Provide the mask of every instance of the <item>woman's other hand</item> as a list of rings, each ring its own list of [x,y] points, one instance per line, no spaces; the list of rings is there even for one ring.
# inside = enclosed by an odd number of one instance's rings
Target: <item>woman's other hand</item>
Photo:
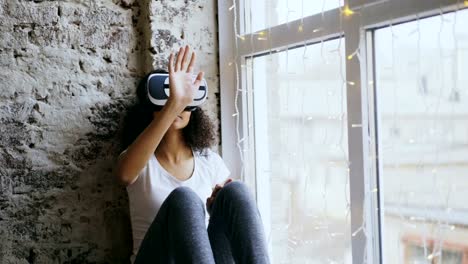
[[[196,58],[196,53],[191,51],[189,45],[185,47],[181,47],[177,56],[175,63],[174,62],[174,54],[171,52],[168,65],[169,71],[169,79],[170,93],[168,101],[174,102],[184,108],[188,105],[193,101],[194,95],[198,89],[203,79],[204,74],[203,72],[199,72],[195,81],[192,80],[193,70],[195,64]]]
[[[207,198],[206,205],[207,210],[211,215],[211,208],[214,201],[218,192],[227,184],[233,181],[231,178],[229,178],[223,183],[222,187],[220,184],[216,184],[216,185],[213,189],[211,196]]]

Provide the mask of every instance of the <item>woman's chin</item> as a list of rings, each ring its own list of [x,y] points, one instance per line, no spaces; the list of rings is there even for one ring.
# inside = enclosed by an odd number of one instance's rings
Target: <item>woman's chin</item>
[[[171,125],[170,129],[175,130],[179,130],[184,128],[184,126],[183,122],[180,121],[182,120],[175,120]]]

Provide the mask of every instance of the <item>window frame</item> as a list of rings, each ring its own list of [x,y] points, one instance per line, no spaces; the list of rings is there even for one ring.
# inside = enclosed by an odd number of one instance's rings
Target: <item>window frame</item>
[[[380,194],[383,186],[379,186],[380,177],[379,170],[379,140],[377,136],[377,106],[374,81],[375,77],[374,64],[373,33],[377,29],[383,27],[411,21],[466,8],[463,1],[457,0],[345,0],[345,5],[356,13],[349,16],[342,15],[342,7],[327,11],[323,14],[317,14],[259,31],[244,34],[244,20],[243,13],[245,1],[239,0],[222,1],[218,0],[220,90],[221,120],[221,141],[222,155],[233,176],[238,177],[252,187],[263,219],[267,213],[268,202],[262,198],[265,194],[264,181],[258,179],[255,167],[255,135],[254,126],[248,126],[253,122],[251,86],[248,82],[248,67],[246,63],[247,58],[269,54],[341,37],[345,37],[345,55],[349,56],[359,50],[359,58],[346,59],[345,71],[347,95],[347,114],[348,152],[350,164],[349,173],[351,224],[351,243],[353,263],[384,263],[382,256],[382,210],[380,210]],[[258,35],[265,36],[259,39]]]

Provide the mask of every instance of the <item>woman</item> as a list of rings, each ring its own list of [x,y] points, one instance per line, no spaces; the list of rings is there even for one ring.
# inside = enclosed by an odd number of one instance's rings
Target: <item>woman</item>
[[[126,186],[129,197],[134,249],[131,262],[140,263],[234,263],[269,263],[261,219],[251,194],[243,183],[228,179],[229,172],[221,158],[209,149],[214,139],[213,128],[207,117],[200,108],[193,111],[185,111],[186,106],[192,102],[194,93],[199,88],[204,72],[199,72],[195,81],[191,80],[196,57],[195,53],[190,54],[190,46],[180,49],[174,65],[174,56],[171,52],[169,60],[170,97],[162,109],[154,109],[147,101],[144,79],[138,89],[139,105],[138,118],[131,117],[130,121],[143,121],[145,129],[140,133],[138,125],[133,124],[128,128],[137,130],[138,135],[119,157],[116,173],[119,181]]]

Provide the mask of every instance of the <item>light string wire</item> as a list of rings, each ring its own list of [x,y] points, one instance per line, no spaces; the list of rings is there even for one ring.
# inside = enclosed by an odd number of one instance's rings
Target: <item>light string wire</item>
[[[421,76],[421,48],[422,50],[421,43],[421,21],[418,13],[416,19],[416,23],[417,28],[416,30],[418,35],[417,38],[417,74],[418,82],[421,82],[420,86],[426,86],[428,81],[424,82]],[[427,227],[428,223],[426,222],[426,218],[419,219],[418,217],[412,218],[416,220],[422,222],[422,225],[426,232],[424,232],[422,236],[423,240],[423,244],[424,256],[428,256],[427,239]],[[418,87],[421,91],[424,107],[425,113],[429,113],[430,105],[428,105],[426,93],[424,90],[429,88],[425,87]],[[420,168],[424,169],[424,160],[428,157],[422,153],[418,162]],[[428,215],[429,208],[425,205],[423,208],[425,216]],[[416,228],[416,224],[410,224],[410,227],[414,229]],[[409,192],[409,196],[412,196],[413,191]],[[426,143],[430,143],[430,139],[429,142],[426,138]],[[412,140],[410,138],[409,143],[411,144]],[[421,139],[424,139],[424,135],[422,135]],[[411,221],[411,216],[410,219]]]
[[[459,46],[457,34],[456,30],[457,28],[457,17],[460,4],[457,0],[456,8],[453,14],[452,35],[454,42],[454,49],[452,59],[455,61],[452,61],[453,68],[452,68],[454,76],[454,81],[453,86],[451,90],[450,96],[452,96],[452,94],[458,92],[457,86],[458,78],[458,70],[456,67],[459,53],[458,52]],[[454,116],[454,102],[452,102],[451,105],[450,122],[452,135],[449,139],[448,145],[453,147],[455,139],[454,129],[455,131]],[[456,186],[452,183],[448,189],[447,188],[447,193],[445,199],[445,203],[446,213],[449,214],[451,210],[449,203],[450,203],[451,194],[455,192],[453,189]],[[443,259],[442,248],[443,250],[444,236],[439,241],[439,247],[440,262],[443,263]],[[455,226],[449,226],[449,221],[447,218],[443,226],[445,230],[442,231],[447,231],[447,227],[448,229],[453,231]],[[450,103],[450,97],[449,98]]]
[[[266,16],[268,17],[267,22],[268,38],[267,38],[269,46],[269,50],[268,61],[271,62],[272,62],[273,55],[274,53],[272,51],[272,41],[271,26],[270,26],[272,22],[271,13],[269,12],[267,12]],[[272,227],[270,231],[269,229],[269,234],[267,239],[267,243],[270,244],[272,239],[273,229]],[[271,164],[269,169],[270,175],[269,173],[270,177],[272,176]],[[268,0],[268,3],[272,3]],[[270,182],[271,182],[271,180],[270,178]],[[269,10],[271,9],[266,9]]]
[[[347,152],[343,147],[344,141],[344,134],[347,129],[347,113],[345,112],[346,98],[345,94],[346,88],[346,78],[344,72],[344,67],[346,63],[345,56],[343,57],[342,46],[344,35],[339,37],[337,50],[339,67],[339,73],[341,78],[339,103],[340,107],[340,115],[337,119],[338,122],[340,122],[340,127],[339,140],[337,146],[342,154],[342,158],[345,162],[345,166],[346,168],[344,197],[346,205],[345,216],[345,222],[350,225],[349,210],[349,206],[348,193],[347,186],[349,182],[349,158]],[[340,10],[339,21],[340,27],[340,31],[343,31],[343,7],[341,4],[342,0],[337,0]],[[327,101],[329,97],[330,97],[327,93]]]
[[[457,75],[457,69],[455,68],[458,54],[458,38],[456,33],[457,21],[457,16],[459,9],[459,2],[457,2],[456,9],[453,13],[452,34],[453,39],[454,43],[453,47],[454,47],[453,53],[451,57],[453,66],[452,68],[454,80],[453,86],[450,91],[448,100],[451,104],[450,118],[452,137],[443,137],[447,139],[446,144],[452,147],[454,140],[453,134],[454,130],[454,103],[451,99],[451,97],[456,91],[456,84],[458,80]],[[439,219],[437,225],[438,223],[438,233],[439,237],[434,243],[439,242],[434,247],[433,251],[434,253],[433,257],[438,257],[441,262],[443,261],[442,256],[443,258],[442,249],[443,251],[444,236],[446,232],[448,227],[453,230],[450,226],[447,218],[443,224],[441,219]],[[448,215],[451,211],[449,206],[451,191],[449,187],[446,192],[444,207]],[[439,164],[439,153],[436,153],[436,160],[435,164]],[[452,21],[447,21],[441,16],[441,25],[445,22],[450,22]],[[443,194],[441,188],[436,188],[439,190],[441,200]],[[439,43],[439,49],[442,49],[440,41]],[[440,149],[440,145],[443,145],[440,141],[438,149]],[[442,61],[439,65],[443,65]],[[444,85],[444,81],[442,81],[442,85]],[[441,56],[443,51],[441,50]],[[441,100],[440,96],[438,100]],[[453,184],[451,186],[453,189]],[[441,36],[438,37],[441,39]],[[441,73],[444,75],[444,72]],[[441,12],[443,11],[441,8]]]
[[[377,188],[374,190],[370,190],[369,182],[365,181],[363,201],[362,224],[351,233],[351,237],[355,237],[360,232],[362,232],[366,240],[372,236],[371,231],[373,229],[366,226],[373,223],[367,223],[367,217],[366,219],[367,212],[372,209],[368,207],[373,205],[367,202],[370,196],[375,193],[377,196]],[[347,161],[347,173],[345,189],[347,205],[346,220],[350,221],[350,203],[347,191],[349,191],[350,171],[350,162],[343,147],[343,139],[344,127],[347,122],[347,118],[343,118],[342,125],[340,143],[340,148]],[[351,9],[348,2],[345,2],[345,5],[340,12],[340,24],[343,24],[343,16],[357,16],[359,20],[359,32],[363,28],[362,21],[362,9],[358,12]],[[348,62],[356,58],[359,62],[360,67],[363,64],[361,52],[367,52],[361,48],[363,40],[359,34],[359,37],[358,47],[350,54],[345,57]],[[347,85],[354,86],[355,84],[354,80],[350,80],[344,77],[342,66],[340,70],[343,82],[342,97],[342,108],[345,104],[345,97],[343,93],[347,87]],[[368,247],[366,245],[363,249],[363,254],[362,263],[368,263],[367,252]],[[362,157],[369,159],[369,164],[376,161],[376,157],[371,155],[368,157]],[[362,129],[362,123],[360,124],[351,124],[351,128],[358,128]],[[370,166],[366,169],[371,173],[372,169]],[[368,80],[361,80],[361,91],[362,89],[362,83]],[[367,133],[365,130],[361,133]],[[349,226],[352,224],[349,221]]]
[[[348,119],[347,110],[345,110],[347,96],[345,94],[347,87],[347,82],[344,71],[345,71],[344,67],[347,63],[346,58],[353,58],[343,54],[342,42],[345,36],[343,35],[339,37],[337,51],[338,51],[339,73],[341,78],[340,91],[340,115],[337,119],[340,123],[340,131],[339,140],[337,146],[342,154],[342,158],[345,162],[345,169],[346,173],[345,176],[344,193],[343,191],[346,207],[344,215],[346,226],[351,226],[350,217],[350,202],[348,196],[349,192],[350,170],[350,166],[349,155],[347,151],[343,145],[345,142],[345,131],[347,131],[347,123]],[[344,1],[338,0],[338,5],[340,8],[339,25],[340,23],[340,31],[343,32],[343,17],[352,15],[354,12],[348,8],[348,4]],[[332,94],[328,94],[327,98],[333,95]],[[347,10],[351,12],[347,14],[345,12]],[[342,5],[343,2],[345,6]],[[349,239],[351,240],[351,236]]]
[[[287,168],[287,179],[289,183],[288,199],[289,203],[288,212],[287,217],[288,215],[288,221],[286,227],[288,234],[288,242],[287,246],[288,250],[288,254],[292,255],[294,250],[290,243],[292,244],[291,240],[289,236],[290,231],[289,229],[291,225],[292,219],[292,209],[294,205],[292,203],[291,178],[291,166],[288,165],[291,164],[291,151],[288,147],[287,156],[288,163]],[[285,50],[286,56],[286,65],[285,69],[286,75],[286,102],[285,107],[286,105],[285,112],[287,118],[289,115],[289,105],[291,89],[290,88],[290,83],[289,60],[289,45],[287,45]],[[286,127],[285,132],[285,136],[282,132],[280,136],[281,138],[280,142],[284,142],[284,137],[289,138],[290,133],[292,125],[291,120],[287,120],[286,123],[290,123]],[[286,8],[287,12],[286,15],[286,24],[289,24],[289,16],[291,11],[289,7],[289,0],[286,0]],[[282,118],[280,114],[279,120],[282,121]]]
[[[304,178],[303,201],[305,215],[307,215],[308,205],[308,199],[306,199],[308,184],[308,179],[306,171],[305,148],[305,135],[304,137],[305,128],[304,107],[305,89],[301,89],[301,105],[300,107],[301,111],[301,115],[300,122],[301,120],[300,139],[297,143],[297,149],[301,149],[301,170],[299,176]],[[303,21],[304,17],[304,0],[301,0],[301,19],[300,17],[301,22],[297,32],[302,33],[303,37],[303,47],[304,51],[302,57],[303,70],[303,74],[307,73],[306,60],[306,53],[307,49],[306,40],[304,34],[304,25]],[[300,225],[300,234],[304,234],[304,225]],[[307,240],[305,242],[307,245]]]
[[[254,96],[255,92],[255,88],[253,86],[253,81],[254,83],[253,77],[254,65],[254,44],[253,23],[252,0],[249,0],[249,22],[250,42],[250,57],[246,66],[246,71],[248,71],[248,76],[252,78],[247,80],[252,87],[251,96]],[[271,29],[267,24],[268,28],[268,32],[267,36],[263,30],[258,33],[259,37],[256,38],[259,40],[268,40],[269,45],[271,46]],[[272,230],[268,230],[267,244],[269,245],[271,241],[272,237]],[[252,124],[248,124],[249,132]],[[251,140],[247,140],[248,144],[250,144]],[[252,146],[249,145],[247,148],[250,149]],[[271,49],[270,47],[270,55],[271,53]],[[249,94],[246,95],[249,96]],[[254,109],[251,110],[254,111]]]
[[[390,140],[389,152],[389,156],[393,158],[389,159],[395,172],[397,171],[399,166],[393,157],[396,157],[396,136],[400,134],[398,123],[397,114],[397,102],[398,102],[397,98],[398,80],[396,70],[396,57],[395,40],[397,37],[394,31],[394,20],[393,15],[390,19],[390,23],[389,26],[392,39],[391,40],[391,62],[393,90],[393,102],[392,123],[391,127],[393,132],[392,138]],[[400,219],[399,229],[398,233],[398,237],[401,237],[401,230],[403,230],[402,224],[405,223],[405,219],[399,206],[401,204],[403,204],[403,188],[402,186],[404,182],[400,181],[398,191],[398,215]],[[401,253],[401,244],[397,239],[397,251]],[[383,199],[385,204],[385,193]],[[385,180],[385,172],[384,175]]]
[[[416,50],[417,48],[416,57],[416,73],[417,83],[419,87],[415,87],[418,89],[422,96],[425,111],[429,110],[428,109],[426,98],[424,95],[426,87],[424,87],[426,84],[421,77],[421,21],[419,13],[416,16],[416,29],[412,31],[408,34],[408,38],[417,32]],[[424,255],[427,255],[427,233],[425,231],[422,236]],[[424,154],[419,156],[419,161],[416,162],[418,168],[419,167],[424,168]],[[422,225],[426,231],[427,231],[427,227],[426,218],[414,217],[413,219],[417,220],[422,222]],[[425,216],[428,214],[428,209],[425,205],[423,208]],[[406,195],[406,199],[411,198],[407,195],[411,196],[415,192],[411,191]],[[409,227],[415,229],[417,225],[409,223],[408,224]],[[400,217],[401,221],[405,221],[405,219],[400,212]],[[409,143],[411,143],[413,139],[409,139]],[[424,139],[424,135],[422,135],[421,139]],[[395,98],[395,103],[397,101]],[[409,219],[411,220],[411,216]]]
[[[289,50],[287,47],[286,51],[287,69],[287,73],[289,74],[289,68],[288,69],[289,61]],[[392,47],[394,51],[394,38],[395,36],[393,32],[392,33]],[[340,146],[344,153],[344,150],[342,144],[342,135],[340,138]],[[238,120],[237,124],[239,124],[239,119],[238,110],[236,107],[236,114]],[[392,59],[393,66],[393,70],[395,70],[395,58]],[[327,188],[326,183],[324,187],[325,191],[325,195],[324,197],[326,198],[326,192]],[[321,53],[323,58],[323,40],[321,41],[322,45],[322,51]],[[238,79],[238,69],[236,66],[236,75]],[[396,116],[394,112],[394,122],[396,125]],[[303,62],[305,68],[305,59],[307,58],[303,57]],[[304,120],[303,111],[303,105],[301,108],[303,118]],[[358,56],[359,59],[359,50],[357,50],[356,53]],[[302,122],[302,127],[304,130],[304,122]],[[237,94],[236,95],[236,106],[237,108]],[[391,52],[394,58],[395,57],[394,53],[395,52]],[[240,150],[240,142],[238,142],[238,146]],[[304,41],[304,47],[306,50],[306,45]],[[237,92],[237,93],[240,92],[240,90],[238,87]],[[304,158],[305,155],[303,153],[302,158],[304,159],[305,157]],[[289,79],[289,75],[288,76],[288,82],[290,81]],[[236,40],[236,47],[237,45],[237,38]],[[238,80],[237,85],[239,85],[239,81]],[[349,172],[349,165],[348,167],[348,174]],[[396,81],[397,77],[393,80]],[[326,205],[326,199],[325,200],[325,207]],[[395,89],[395,94],[397,95],[396,91]],[[242,151],[240,151],[242,157]],[[288,153],[288,155],[291,155],[291,153]],[[271,44],[271,37],[270,39],[269,38]],[[306,52],[307,51],[304,51],[304,55]],[[270,50],[270,55],[271,53],[271,48]],[[343,133],[343,128],[341,132]],[[238,139],[239,137],[239,132],[238,134]],[[300,137],[303,138],[303,135]],[[304,151],[304,150],[301,152],[304,153]],[[343,75],[342,78],[343,79],[344,79]],[[342,92],[343,94],[343,90],[342,88]],[[395,95],[395,99],[397,98]],[[343,106],[342,104],[342,108],[343,110]],[[394,147],[393,150],[394,151],[395,151]],[[289,161],[291,159],[290,157]],[[346,178],[349,179],[349,178],[350,177]],[[364,229],[364,227],[361,228]],[[323,11],[322,14],[323,16]],[[289,12],[288,15],[289,17]],[[253,58],[252,56],[251,59]],[[236,65],[237,67],[237,62]],[[328,102],[328,97],[327,100]],[[342,116],[343,118],[343,113]],[[349,164],[349,159],[348,162]],[[290,174],[290,169],[289,172]],[[347,199],[347,194],[346,197]],[[330,232],[329,235],[330,237]]]
[[[440,81],[438,98],[433,116],[433,128],[436,132],[439,125],[437,121],[441,116],[440,109],[442,101],[443,93],[445,82],[445,74],[443,70],[444,57],[443,52],[442,35],[444,28],[444,23],[446,22],[445,15],[441,6],[440,5],[439,12],[440,22],[438,36],[439,62],[439,70],[441,81]],[[431,171],[432,175],[432,193],[438,193],[434,196],[435,202],[434,200],[435,205],[442,196],[442,191],[439,187],[438,180],[438,174],[440,147],[440,143],[434,140],[434,147],[435,159],[433,163],[433,167]],[[437,219],[436,221],[434,230],[431,235],[434,239],[432,244],[431,253],[428,255],[426,251],[425,257],[430,260],[441,255],[441,248],[436,246],[437,241],[441,241],[440,235],[441,219]],[[427,225],[431,224],[429,219],[426,219],[428,215],[427,213],[423,220]],[[426,246],[429,242],[430,244],[427,231],[425,238],[427,240],[429,240],[425,242]],[[437,136],[438,132],[434,135]],[[427,208],[426,211],[430,211]],[[427,204],[426,208],[429,206]]]
[[[340,139],[339,143],[340,149],[343,154],[343,158],[347,161],[346,164],[346,170],[344,190],[344,195],[346,204],[345,217],[347,225],[351,228],[351,222],[350,215],[351,211],[349,198],[348,198],[350,178],[350,163],[345,151],[342,146],[343,142],[343,136],[345,128],[345,123],[348,118],[344,118],[341,122]],[[341,80],[340,85],[341,108],[341,112],[344,113],[344,104],[346,99],[343,93],[347,88],[347,82],[345,74],[343,67],[343,58],[347,56],[342,56],[341,49],[343,36],[339,38],[338,46],[337,48],[339,59],[339,72]],[[340,31],[344,32],[343,27],[343,18],[344,6],[341,6],[341,2],[342,1],[338,0],[340,4],[340,13],[339,17]],[[356,232],[352,232],[352,236],[356,236]]]
[[[245,182],[245,177],[244,173],[245,169],[244,162],[244,154],[241,145],[242,141],[241,141],[239,109],[238,105],[240,88],[239,67],[240,66],[238,63],[239,59],[239,55],[238,51],[239,49],[239,45],[238,41],[244,39],[239,35],[237,22],[238,20],[237,15],[238,9],[237,5],[236,0],[232,0],[232,5],[230,9],[233,13],[234,20],[233,24],[235,43],[234,41],[235,47],[235,55],[234,62],[236,78],[236,89],[234,101],[235,112],[233,115],[236,119],[236,132],[237,140],[236,145],[238,149],[241,165],[241,172],[240,170],[241,175],[240,177],[243,182]]]
[[[363,201],[362,223],[357,229],[352,232],[351,237],[355,237],[361,231],[365,237],[365,241],[373,235],[370,233],[372,229],[367,227],[367,212],[372,209],[368,207],[372,205],[368,201],[370,194],[374,193],[374,190],[370,190],[368,181],[364,181],[364,192]],[[341,11],[340,19],[340,23],[343,23],[343,16],[351,16],[358,17],[354,19],[359,19],[359,34],[363,27],[362,22],[362,8],[358,13],[350,8],[349,2],[345,1],[345,5]],[[354,59],[357,59],[359,63],[359,67],[363,70],[361,66],[363,62],[361,52],[367,52],[361,48],[363,40],[360,35],[359,36],[358,47],[350,54],[345,56],[346,61],[350,61]],[[343,139],[344,127],[347,122],[347,118],[343,118],[342,125],[340,143],[340,148],[347,161],[347,179],[345,191],[349,191],[350,171],[350,162],[343,147]],[[347,76],[345,79],[342,66],[340,70],[342,77],[343,83],[342,96],[342,107],[344,107],[346,98],[343,93],[347,89],[347,85],[354,86],[355,84],[354,80],[349,80]],[[363,254],[362,263],[368,263],[367,252],[368,247],[366,245],[363,249]],[[346,194],[347,208],[346,217],[350,220],[350,202],[347,193]],[[362,120],[360,124],[351,124],[351,128],[363,129]],[[364,159],[369,158],[369,164],[375,161],[375,157],[370,156],[362,158]],[[368,80],[361,80],[359,89],[363,90],[361,85]],[[367,131],[362,131],[362,133],[367,133]],[[371,170],[370,166],[366,169]],[[362,142],[366,144],[371,142]],[[348,226],[351,226],[350,221]]]
[[[438,66],[439,70],[439,76],[441,80],[438,86],[438,91],[435,110],[431,112],[425,102],[425,114],[433,117],[431,130],[428,130],[430,135],[435,130],[432,140],[434,143],[434,156],[431,170],[433,182],[432,183],[432,192],[438,194],[434,197],[435,203],[444,196],[443,191],[440,187],[437,168],[440,167],[440,151],[442,142],[437,142],[437,137],[442,135],[442,125],[438,121],[442,114],[440,110],[443,97],[443,88],[445,84],[445,73],[442,68],[444,60],[442,40],[442,35],[444,23],[449,22],[445,17],[442,7],[440,7],[439,15],[440,19],[440,24],[438,36],[439,62]],[[443,246],[443,236],[447,228],[454,231],[454,226],[449,226],[447,218],[443,224],[441,218],[435,221],[436,227],[432,233],[434,238],[431,242],[428,237],[428,227],[431,223],[430,219],[426,219],[429,216],[427,204],[424,208],[425,216],[421,218],[416,216],[410,217],[410,221],[420,221],[424,224],[423,243],[424,253],[425,259],[430,260],[438,257],[441,262]],[[458,5],[457,4],[452,26],[452,33],[455,44],[452,58],[456,59],[458,47],[458,39],[456,33]],[[419,16],[418,17],[418,33],[417,76],[419,79],[421,75],[421,54],[421,38]],[[447,193],[445,196],[445,207],[448,214],[450,211],[449,203],[450,201],[451,189],[447,189]],[[393,44],[392,48],[394,79],[398,79],[395,73],[395,49]],[[453,124],[454,120],[454,105],[452,102],[451,107],[451,123]],[[403,197],[401,183],[400,185],[400,204]],[[397,108],[394,105],[394,123],[396,123],[396,117],[395,113]],[[453,137],[448,139],[451,142],[445,142],[449,145],[453,144]],[[396,37],[392,32],[392,43]],[[409,224],[411,228],[416,228],[416,225]],[[395,95],[394,100],[395,105],[398,100]],[[450,92],[456,89],[455,83]],[[403,216],[400,213],[400,219],[404,222]],[[410,145],[416,140],[410,139]],[[397,85],[393,91],[396,94]],[[422,164],[421,158],[418,163]],[[451,132],[454,133],[453,126]],[[434,237],[435,233],[439,237]],[[422,135],[423,140],[426,137]],[[392,148],[393,152],[396,149]],[[452,183],[452,190],[454,186]],[[398,246],[400,245],[397,240]]]
[[[327,194],[328,188],[328,179],[327,175],[330,163],[328,161],[326,173],[323,173],[323,180],[322,193],[321,193],[323,201],[322,212],[322,218],[320,222],[320,226],[317,228],[326,230],[326,235],[327,243],[331,245],[332,243],[332,235],[330,231],[328,212]],[[325,125],[324,136],[323,135],[322,145],[327,145],[328,137],[328,125]],[[331,115],[330,108],[329,99],[327,96],[326,100],[327,114],[327,118],[325,122],[328,122],[328,120],[331,120],[330,115]],[[324,18],[325,0],[323,0],[322,3],[322,11],[321,9],[322,20],[323,22]],[[324,46],[325,46],[323,38],[321,38],[321,54],[323,55]],[[327,261],[331,264],[334,260],[327,256]],[[327,60],[324,62],[328,62]],[[322,26],[325,27],[325,25]]]
[[[392,65],[394,89],[393,90],[394,95],[393,128],[396,132],[401,121],[397,118],[398,114],[398,102],[399,95],[398,88],[400,87],[398,75],[396,73],[396,62],[395,41],[398,37],[393,30],[393,18],[390,25],[392,40]],[[418,39],[417,43],[418,47],[417,60],[417,76],[420,77],[421,73],[421,42],[420,19],[418,14],[417,16],[417,27]],[[432,253],[428,255],[428,246],[427,236],[425,236],[423,240],[425,256],[430,257],[441,256],[441,254],[443,239],[438,240],[440,244],[437,252],[435,252],[435,245],[432,249]],[[436,110],[434,114],[440,113],[440,109],[439,109],[442,98],[442,87],[444,84],[444,73],[440,71],[442,81],[439,87],[439,95]],[[324,215],[326,219],[328,217],[327,208],[327,181],[325,178],[323,187],[324,209]],[[439,52],[441,63],[443,62],[443,51],[441,43],[442,28],[444,23],[443,12],[441,12],[441,29],[439,32]],[[290,91],[289,52],[289,47],[285,49],[286,55],[286,69],[288,86],[288,91]],[[302,120],[301,124],[302,128],[300,139],[304,139],[305,122],[304,121],[304,102],[302,99],[301,104],[301,114]],[[436,145],[435,147],[436,161],[434,164],[433,172],[437,173],[437,166],[439,158],[440,146]],[[306,48],[307,50],[306,40],[304,40],[304,46],[303,63],[304,71],[306,71]],[[392,139],[391,152],[394,153],[393,157],[396,157],[397,148],[395,139]],[[399,196],[400,204],[403,204],[402,198],[404,199],[402,183],[400,181]],[[363,226],[353,232],[353,235],[360,231],[364,231],[365,236],[369,236],[363,221]],[[347,59],[352,59],[356,54],[359,60],[359,53],[363,51],[358,48],[353,54],[348,55]],[[348,84],[352,85],[350,82],[345,80],[342,69],[340,69],[344,88]],[[327,62],[323,52],[324,41],[321,38],[321,55],[323,61]],[[418,221],[423,220],[426,234],[428,232],[425,218],[421,219],[415,217],[409,219],[418,220]],[[340,139],[340,147],[345,155],[346,154],[342,146],[343,134],[343,121]],[[448,192],[446,196],[446,208],[449,209],[448,205],[450,198],[450,192]],[[454,38],[456,38],[456,16],[454,20],[453,31]],[[433,128],[432,131],[437,131],[437,118],[434,118]],[[327,236],[330,240],[333,236],[327,225]],[[270,46],[269,54],[272,55],[271,42],[271,34],[268,34]],[[395,162],[393,166],[396,171],[400,168],[399,162]],[[304,145],[302,147],[302,160],[305,161],[305,156]],[[345,197],[347,200],[347,214],[349,214],[349,201],[346,193]],[[292,156],[291,151],[288,151],[288,161],[291,162]],[[330,117],[330,107],[328,97],[327,98],[327,107]],[[328,140],[327,136],[329,132],[325,133],[324,143],[326,144]],[[433,174],[434,183],[432,184],[438,185],[437,178]],[[290,211],[287,229],[291,223],[291,211]],[[400,220],[404,220],[401,210],[399,210]],[[452,103],[452,122],[453,124],[454,106]],[[290,178],[291,168],[288,166],[288,178]],[[300,31],[305,29],[303,23],[301,23]],[[442,194],[442,190],[437,190],[441,199]],[[288,128],[285,134],[290,135],[290,129]],[[349,180],[349,159],[348,162],[348,175],[347,180]],[[426,106],[426,114],[431,111]],[[306,186],[304,190],[307,190],[307,182],[308,178],[306,176]],[[439,230],[442,225],[440,221],[438,222]],[[325,5],[323,1],[322,16],[324,16],[323,9]],[[401,221],[400,225],[400,229],[403,230],[401,225],[405,221]],[[237,81],[239,77],[238,71],[236,71]],[[289,105],[286,105],[286,111],[289,111]],[[344,120],[343,116],[343,103],[342,106],[342,120]],[[271,33],[271,28],[268,26],[268,32]],[[302,9],[301,22],[303,19],[303,11]],[[341,98],[343,99],[343,89],[341,89],[342,94]],[[289,19],[289,6],[288,8],[288,21]],[[238,123],[239,123],[239,115],[237,114]],[[237,143],[240,150],[240,142]],[[334,260],[328,259],[329,263]],[[409,224],[414,228],[417,226]],[[342,26],[342,21],[340,21],[340,26]],[[252,38],[251,39],[251,45],[253,45]],[[301,90],[302,94],[304,94],[304,90]],[[241,91],[238,87],[237,92]],[[289,93],[287,93],[287,97],[289,98]],[[302,170],[305,171],[305,165]],[[252,12],[250,12],[251,17],[252,19]],[[249,23],[253,23],[251,19]],[[250,59],[254,59],[252,55]],[[237,105],[237,97],[236,99],[236,107]],[[238,113],[238,109],[236,109],[236,113]],[[444,226],[448,226],[447,222]],[[400,244],[398,244],[398,248],[400,248]],[[339,46],[338,50],[341,51]],[[237,44],[237,38],[236,40],[236,46]],[[455,49],[458,49],[457,45]],[[345,194],[346,192],[346,186],[345,188]],[[340,20],[342,19],[340,15]],[[239,86],[239,81],[237,83]]]

